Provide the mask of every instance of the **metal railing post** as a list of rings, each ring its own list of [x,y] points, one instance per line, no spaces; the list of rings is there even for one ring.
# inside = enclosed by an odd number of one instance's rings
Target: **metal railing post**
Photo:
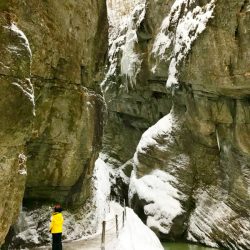
[[[106,221],[103,221],[102,224],[102,233],[101,246],[101,250],[105,250],[105,235]]]
[[[125,219],[126,217],[126,207],[125,198],[124,200],[124,207]]]
[[[116,221],[116,236],[118,237],[119,232],[118,229],[118,215],[115,215]]]
[[[125,216],[125,211],[123,211],[123,226],[124,228]]]
[[[110,206],[112,199],[110,195],[109,200],[108,206],[109,210],[109,214],[110,212]]]

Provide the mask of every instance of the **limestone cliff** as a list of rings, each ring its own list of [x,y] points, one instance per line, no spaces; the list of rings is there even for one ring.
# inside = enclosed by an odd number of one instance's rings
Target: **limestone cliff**
[[[109,52],[109,67],[105,78],[101,85],[109,113],[105,128],[103,146],[102,151],[109,156],[107,160],[116,166],[123,164],[133,156],[137,144],[143,131],[144,131],[171,110],[171,102],[170,95],[167,91],[162,81],[149,80],[149,73],[146,50],[147,50],[147,43],[151,38],[152,35],[148,33],[150,28],[145,23],[145,29],[144,31],[145,9],[145,1],[126,1],[110,0],[108,3],[108,10],[110,27],[109,38],[110,47]]]
[[[34,246],[49,240],[46,222],[49,215],[49,202],[57,200],[72,209],[82,204],[92,195],[90,186],[95,160],[102,149],[101,159],[111,166],[112,192],[125,198],[147,225],[152,228],[161,239],[173,240],[182,239],[217,247],[221,246],[231,249],[250,249],[250,124],[250,45],[250,0],[107,0],[108,11],[104,0],[47,0],[41,1],[29,0],[1,0],[0,5],[0,79],[1,83],[0,100],[0,200],[0,246],[9,230],[16,220],[24,197],[24,205],[45,204],[28,210],[24,209],[19,223],[22,227],[22,219],[29,221],[12,242],[11,249],[16,245]],[[93,210],[94,204],[88,203],[87,208],[82,206],[77,215],[66,212],[70,222],[68,226],[71,239],[80,238],[86,228],[86,211]],[[103,139],[104,109],[108,109]],[[109,24],[109,40],[108,63],[106,61],[108,42],[108,20]],[[81,232],[74,233],[74,225],[79,226]],[[106,62],[106,76],[102,73]],[[91,212],[88,218],[94,222]]]
[[[65,203],[81,203],[89,196],[88,187],[95,160],[101,144],[103,103],[97,87],[101,72],[100,68],[104,66],[105,47],[107,30],[105,5],[105,1],[85,2],[51,1],[37,4],[36,0],[25,3],[21,1],[12,5],[11,9],[18,17],[20,25],[25,29],[30,40],[33,53],[32,70],[32,79],[35,86],[37,113],[37,117],[34,124],[31,138],[27,143],[29,158],[27,163],[28,169],[28,177],[25,195],[25,199],[56,199]],[[27,13],[35,13],[31,16]]]
[[[4,17],[0,16],[0,49],[1,53],[0,64],[0,79],[1,83],[0,100],[0,112],[1,116],[0,123],[0,173],[0,198],[1,202],[0,207],[0,245],[1,245],[9,229],[9,227],[17,219],[19,210],[22,200],[25,187],[26,175],[26,163],[25,142],[27,138],[29,129],[33,119],[34,109],[34,95],[33,86],[30,80],[30,76],[31,52],[27,38],[23,32],[15,25],[8,22]]]
[[[101,146],[103,123],[104,103],[99,89],[99,83],[102,77],[107,47],[107,26],[106,4],[104,0],[86,1],[18,1],[4,1],[0,2],[0,50],[1,54],[0,65],[1,93],[0,110],[1,117],[0,124],[0,162],[2,170],[0,176],[1,183],[0,226],[0,246],[11,224],[15,223],[21,203],[26,182],[25,197],[26,205],[35,200],[41,203],[56,200],[72,207],[83,203],[90,195],[90,183],[95,161]],[[27,166],[27,182],[26,179],[26,164]]]
[[[104,141],[104,152],[113,157],[113,165],[120,166],[133,156],[132,164],[134,169],[130,182],[129,198],[132,206],[146,223],[163,239],[176,239],[181,238],[214,246],[222,246],[232,249],[249,249],[250,245],[249,203],[250,197],[249,189],[250,185],[249,110],[250,81],[249,74],[249,50],[250,2],[231,0],[226,2],[221,0],[201,1],[184,1],[180,0],[164,1],[134,1],[134,6],[126,5],[131,11],[119,12],[123,20],[119,28],[115,28],[110,40],[110,66],[108,74],[102,86],[110,114]],[[109,147],[112,133],[119,134],[111,139],[118,144],[110,150],[105,150]],[[153,125],[138,139],[149,124]],[[125,137],[118,132],[126,130]],[[169,103],[174,103],[170,112]],[[144,93],[145,89],[148,94],[146,99]],[[115,15],[111,11],[110,18]],[[150,120],[148,113],[153,115]]]

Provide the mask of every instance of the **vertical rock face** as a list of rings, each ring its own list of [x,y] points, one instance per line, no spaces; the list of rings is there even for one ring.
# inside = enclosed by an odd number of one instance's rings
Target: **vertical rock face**
[[[112,37],[113,44],[110,48],[110,71],[103,86],[108,107],[114,115],[121,106],[125,95],[121,95],[121,89],[127,89],[126,100],[127,107],[136,100],[139,86],[144,90],[150,86],[158,86],[167,85],[164,95],[157,93],[166,102],[174,102],[170,114],[167,109],[161,113],[165,116],[143,134],[133,157],[134,169],[130,183],[130,198],[131,204],[144,221],[161,237],[167,239],[183,238],[213,246],[222,246],[232,249],[250,249],[250,226],[249,222],[250,208],[249,136],[250,132],[249,121],[249,97],[250,93],[249,62],[249,45],[250,5],[249,1],[190,1],[152,1],[138,1],[136,6],[131,10],[130,23],[125,30],[121,24],[122,30]],[[134,120],[141,116],[144,112],[131,109],[130,117]],[[117,135],[118,144],[128,147],[124,139]],[[154,101],[154,95],[149,95],[146,104],[151,105]],[[117,151],[113,154],[118,161],[122,152]],[[129,142],[130,156],[134,150]],[[111,125],[117,119],[110,116]],[[156,103],[156,110],[160,109],[160,104]],[[126,124],[124,120],[120,120],[121,124]],[[122,161],[128,160],[129,154]],[[147,106],[147,110],[153,111]],[[134,126],[131,130],[136,131]]]
[[[1,116],[0,123],[0,188],[1,189],[0,196],[0,245],[2,244],[11,224],[14,223],[17,218],[25,187],[26,173],[26,159],[24,147],[33,118],[34,110],[34,96],[33,87],[30,81],[30,75],[31,53],[28,40],[24,33],[15,25],[10,23],[8,19],[8,15],[0,15],[0,49],[1,53],[0,66],[0,82],[1,86],[0,97],[0,112]]]
[[[148,77],[150,70],[146,57],[145,51],[147,47],[147,41],[151,38],[151,34],[141,32],[138,36],[138,30],[143,29],[146,11],[145,13],[146,2],[144,0],[126,1],[111,0],[107,2],[110,28],[109,39],[109,66],[107,74],[102,84],[102,88],[109,113],[107,119],[107,124],[105,127],[103,146],[103,152],[108,155],[107,160],[118,166],[124,163],[133,156],[137,144],[142,133],[164,115],[168,113],[171,107],[171,101],[167,92],[164,86],[164,82],[154,80],[150,81]]]
[[[250,197],[249,189],[250,181],[249,163],[250,151],[248,144],[250,132],[249,119],[250,110],[249,101],[250,87],[249,68],[249,60],[246,58],[250,51],[249,40],[249,31],[246,27],[250,26],[250,1],[229,1],[227,7],[220,1],[216,2],[214,12],[214,18],[208,28],[193,47],[192,51],[180,73],[180,81],[183,86],[189,86],[189,93],[192,92],[192,96],[187,95],[187,124],[194,138],[204,144],[209,148],[217,147],[219,162],[205,166],[213,168],[217,175],[210,179],[206,177],[200,178],[203,183],[211,182],[208,189],[200,186],[194,194],[196,201],[196,209],[191,214],[187,238],[204,242],[215,242],[231,248],[246,249],[250,247],[249,201]],[[204,56],[196,57],[198,51],[207,51]],[[231,10],[225,14],[225,8]],[[204,229],[209,228],[209,233]]]
[[[99,88],[99,82],[103,78],[102,74],[104,65],[107,46],[107,25],[106,4],[104,0],[86,1],[30,1],[0,1],[0,50],[1,54],[0,67],[1,90],[0,107],[1,118],[0,123],[0,168],[2,168],[0,176],[1,183],[0,226],[0,246],[10,226],[14,223],[20,208],[26,182],[25,200],[29,203],[34,200],[45,201],[58,201],[71,206],[76,206],[83,203],[90,195],[90,182],[95,161],[100,150],[103,126],[104,103]],[[26,179],[26,164],[27,166],[27,182]],[[36,115],[33,120],[34,111]],[[33,123],[31,128],[31,118]]]
[[[56,200],[64,203],[77,205],[85,200],[89,195],[89,184],[95,160],[100,149],[102,133],[103,107],[102,97],[99,95],[98,84],[101,78],[101,70],[105,60],[107,27],[105,1],[46,1],[38,4],[34,1],[18,1],[10,6],[9,10],[29,36],[33,57],[31,70],[33,82],[35,86],[37,114],[33,128],[31,138],[27,141],[28,159],[27,163],[28,173],[25,196],[25,201],[36,200]]]
[[[61,88],[60,86],[54,86],[48,89],[36,90],[41,99],[37,101],[37,119],[34,125],[35,130],[32,138],[28,141],[27,145],[29,158],[28,163],[28,177],[26,187],[25,200],[54,200],[76,206],[82,203],[90,195],[88,187],[91,179],[94,163],[101,146],[103,115],[103,103],[102,99],[99,95],[80,86],[70,86]]]

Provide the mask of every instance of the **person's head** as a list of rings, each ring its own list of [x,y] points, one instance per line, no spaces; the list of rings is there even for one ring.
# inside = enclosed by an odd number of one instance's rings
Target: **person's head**
[[[54,207],[54,212],[62,212],[62,208],[60,204],[58,203],[56,203]]]

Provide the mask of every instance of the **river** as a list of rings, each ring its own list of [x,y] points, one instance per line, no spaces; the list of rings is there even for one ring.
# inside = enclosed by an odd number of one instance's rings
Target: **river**
[[[214,248],[206,247],[201,245],[197,245],[185,243],[163,243],[164,249],[167,250],[211,250],[216,248]]]

